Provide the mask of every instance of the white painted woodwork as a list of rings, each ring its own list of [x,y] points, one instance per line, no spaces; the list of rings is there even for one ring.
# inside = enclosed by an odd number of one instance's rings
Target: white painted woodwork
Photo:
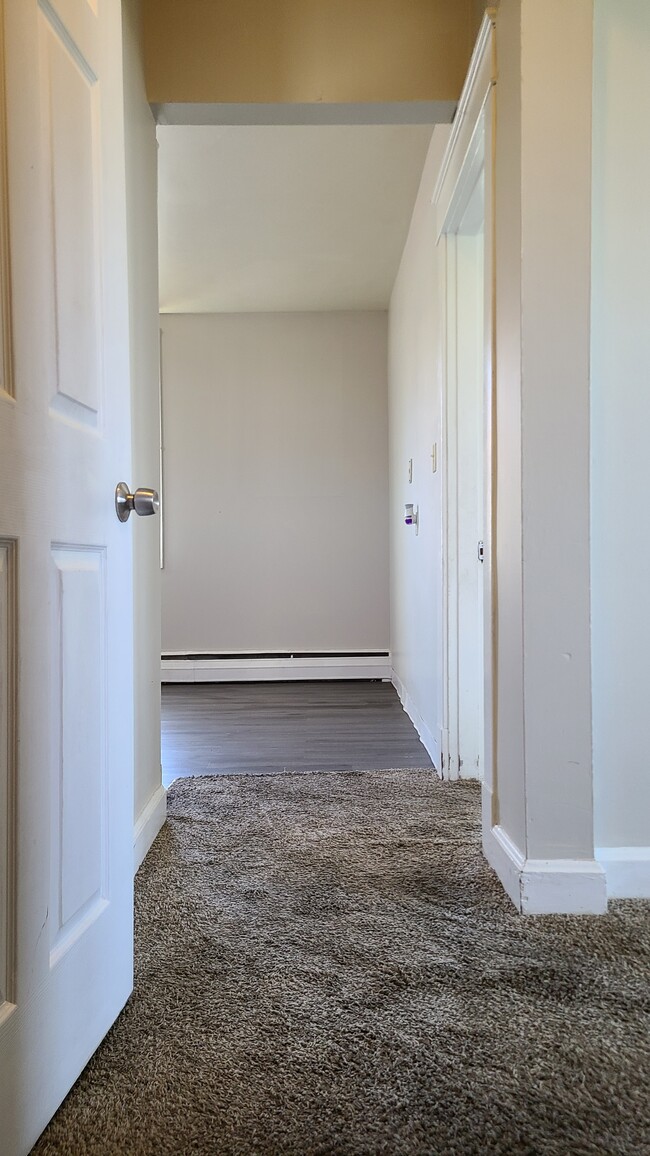
[[[393,670],[391,680],[405,712],[413,724],[423,745],[427,751],[436,769],[441,768],[441,746],[439,736],[432,731],[415,704],[398,675]]]
[[[494,199],[495,179],[494,151],[496,111],[495,86],[492,86],[485,103],[483,115],[484,145],[483,186],[483,282],[484,304],[482,325],[483,345],[483,450],[482,536],[484,556],[482,579],[482,604],[484,692],[481,699],[482,717],[479,726],[482,743],[482,822],[492,823],[494,816],[495,745],[497,636],[496,629],[496,578],[494,529],[495,492],[497,476],[497,455],[495,415],[496,387],[496,306],[495,283],[496,276]],[[490,47],[494,75],[496,68],[496,37],[493,31]],[[494,17],[491,10],[487,16]]]
[[[54,949],[75,936],[80,920],[91,914],[106,897],[106,791],[105,646],[105,559],[103,550],[58,547],[52,553],[55,575],[54,619],[55,623],[54,664],[61,676],[53,691],[56,703],[53,745],[59,756],[53,786],[54,794],[52,844],[52,924]]]
[[[433,193],[433,201],[436,207],[437,236],[454,231],[466,207],[482,162],[485,131],[484,110],[496,77],[494,22],[495,8],[488,8],[483,17],[458,105],[447,147],[441,163]]]
[[[433,196],[441,252],[446,320],[443,398],[445,443],[443,507],[443,731],[448,749],[448,777],[486,777],[491,782],[492,684],[494,653],[492,642],[492,562],[490,520],[493,462],[491,410],[493,393],[493,230],[491,217],[493,99],[496,69],[493,14],[484,16],[459,106],[458,122],[451,134]],[[478,541],[484,543],[484,562],[478,560]],[[491,809],[490,794],[485,803]]]
[[[17,655],[16,710],[10,698],[6,728],[17,727],[16,794],[5,755],[0,754],[0,803],[11,850],[6,935],[13,940],[11,998],[0,1015],[0,1113],[3,1156],[25,1156],[122,1007],[132,986],[133,757],[131,524],[121,526],[113,511],[113,493],[117,480],[131,481],[129,364],[120,6],[118,0],[4,0],[13,369],[13,398],[0,394],[0,542],[14,545]],[[4,639],[12,631],[11,600],[0,576],[5,612]],[[0,645],[0,671],[7,666],[6,645]]]
[[[313,658],[295,656],[279,658],[251,657],[244,654],[233,654],[219,659],[199,658],[190,659],[180,656],[166,656],[161,663],[161,681],[168,683],[218,682],[347,679],[390,679],[392,673],[390,655],[358,655],[354,657],[335,655]]]
[[[486,565],[478,559],[478,543],[485,538],[484,496],[487,488],[484,475],[490,452],[486,450],[484,338],[486,291],[485,280],[484,171],[481,166],[474,167],[474,189],[466,179],[462,179],[463,206],[452,205],[457,226],[440,247],[442,260],[446,259],[446,381],[443,402],[445,421],[445,500],[443,511],[445,629],[443,636],[443,668],[447,671],[445,725],[448,741],[448,777],[482,778],[484,766],[484,698],[489,679],[490,650],[485,655],[483,612]],[[481,134],[480,160],[482,165],[484,138]]]
[[[10,293],[8,176],[7,171],[6,112],[5,72],[3,67],[0,76],[0,398],[13,395],[13,371]],[[2,19],[0,19],[0,62],[4,62],[4,28]],[[3,7],[0,3],[0,18],[3,12]]]
[[[495,770],[490,808],[492,824],[500,824],[516,846],[525,848],[526,832],[523,667],[522,509],[521,470],[522,438],[521,392],[521,174],[520,170],[521,64],[521,2],[510,2],[499,10],[496,32],[499,69],[495,95],[496,119],[494,211],[495,239],[495,272],[498,282],[495,292],[496,389],[494,410],[495,440],[497,444],[493,559],[498,581],[494,610],[498,617],[498,639],[495,678],[496,717]],[[507,592],[507,606],[501,614],[499,603]],[[506,469],[510,484],[505,483]]]
[[[10,1010],[14,979],[13,928],[14,880],[14,844],[13,813],[15,794],[15,630],[16,626],[15,581],[15,542],[0,539],[0,1025],[6,1012]]]
[[[484,513],[483,509],[485,456],[484,447],[484,369],[483,364],[484,260],[483,193],[481,176],[458,231],[447,243],[455,249],[455,274],[447,289],[456,297],[455,380],[447,379],[451,388],[455,387],[455,428],[447,427],[448,451],[453,436],[456,474],[456,506],[453,512],[456,522],[457,565],[452,580],[457,614],[457,640],[458,716],[456,721],[458,738],[458,768],[460,777],[483,777],[483,709],[484,689],[483,596],[484,564],[478,559],[478,542],[484,539]],[[469,217],[474,212],[478,213],[478,222]]]
[[[61,30],[48,20],[41,20],[43,74],[52,183],[52,228],[56,302],[57,372],[56,395],[53,404],[74,419],[97,422],[100,396],[100,346],[98,237],[97,158],[95,154],[98,133],[99,93],[98,79],[85,57]]]
[[[485,154],[491,156],[494,65],[493,21],[487,17],[482,24],[453,129],[435,129],[391,302],[389,324],[390,456],[391,486],[391,650],[398,690],[436,765],[451,779],[459,776],[459,757],[463,757],[462,773],[490,772],[491,704],[481,721],[483,684],[489,697],[491,681],[491,614],[485,615],[485,641],[481,637],[480,592],[484,588],[490,605],[490,530],[480,511],[491,502],[489,484],[483,499],[479,491],[481,441],[491,438],[492,360],[492,295],[483,284],[477,255],[482,206],[469,222],[471,195],[480,185]],[[418,539],[408,537],[402,525],[403,505],[407,500],[419,504],[421,523]],[[459,463],[455,366],[459,357],[462,383],[470,388],[470,397],[461,396],[461,412],[468,415],[459,437],[463,463]],[[462,691],[469,754],[459,756],[459,704]],[[461,297],[457,291],[457,234],[463,222],[467,236],[461,239]],[[462,557],[458,555],[458,501],[469,515],[463,519]],[[486,545],[486,564],[480,569],[476,545],[482,536]],[[477,411],[476,389],[481,397],[481,365],[483,369],[484,421]],[[459,621],[458,574],[465,575],[462,615]],[[447,396],[447,366],[454,364],[454,390]],[[412,456],[415,480],[408,485],[405,466]],[[483,242],[491,255],[492,231],[488,226]],[[448,288],[447,245],[454,285]],[[464,671],[459,666],[459,623]],[[481,651],[485,654],[486,676],[482,678]],[[480,738],[484,733],[487,739],[482,759]],[[491,189],[485,187],[486,204],[491,204]],[[443,228],[448,236],[438,245]],[[464,333],[459,346],[459,322]],[[433,470],[434,445],[437,469]]]
[[[537,859],[527,858],[501,825],[492,825],[490,813],[484,809],[483,847],[486,858],[497,874],[506,892],[522,915],[567,914],[603,914],[606,909],[605,873],[601,864],[593,858],[561,858]]]
[[[595,854],[596,859],[605,872],[608,898],[627,898],[650,899],[650,846],[646,844],[639,846],[628,845],[622,846],[606,846],[596,847]]]
[[[160,490],[160,349],[157,234],[157,155],[156,128],[145,92],[142,58],[141,0],[123,0],[124,102],[131,370],[132,390],[132,484],[143,484]],[[160,517],[140,519],[133,537],[134,605],[134,824],[134,840],[142,857],[158,831],[156,822],[165,820],[164,796],[160,796],[162,778],[159,670],[161,645]],[[151,801],[158,801],[148,810]]]
[[[134,829],[133,848],[133,869],[135,874],[144,860],[148,852],[166,820],[167,792],[161,782],[150,796],[146,804],[137,813]]]

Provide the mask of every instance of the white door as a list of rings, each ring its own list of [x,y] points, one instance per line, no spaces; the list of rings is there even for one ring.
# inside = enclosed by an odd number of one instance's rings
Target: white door
[[[117,521],[112,501],[116,482],[130,479],[130,420],[120,0],[3,0],[7,155],[0,180],[0,236],[9,252],[0,265],[5,318],[0,395],[0,865],[0,1149],[4,1156],[27,1153],[126,1001],[132,986],[132,879],[133,787],[131,526]]]

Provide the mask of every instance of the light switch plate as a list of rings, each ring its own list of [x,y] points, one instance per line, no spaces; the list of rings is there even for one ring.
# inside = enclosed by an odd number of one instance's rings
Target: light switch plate
[[[413,480],[413,460],[414,459],[410,458],[408,464],[408,479],[410,485]]]

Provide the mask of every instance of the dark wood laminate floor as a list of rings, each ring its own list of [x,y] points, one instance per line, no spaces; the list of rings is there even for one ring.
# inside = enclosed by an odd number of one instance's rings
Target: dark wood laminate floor
[[[163,783],[166,787],[176,777],[200,774],[257,774],[296,771],[431,767],[431,761],[390,683],[364,681],[169,684],[162,687],[162,741]]]

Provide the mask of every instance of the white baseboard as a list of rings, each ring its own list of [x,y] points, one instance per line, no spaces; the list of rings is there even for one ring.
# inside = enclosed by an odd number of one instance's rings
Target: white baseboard
[[[438,774],[441,774],[440,742],[436,737],[415,706],[403,683],[394,670],[391,671],[391,679],[405,712],[413,724]]]
[[[501,826],[490,826],[489,820],[485,820],[485,806],[483,812],[484,819],[483,828],[483,852],[488,862],[495,872],[508,896],[518,910],[522,911],[521,896],[521,875],[525,862],[525,858],[521,852]]]
[[[523,914],[604,914],[607,910],[606,877],[601,865],[594,859],[545,859],[539,860],[527,859],[521,877],[521,910]]]
[[[154,793],[139,815],[134,826],[134,875],[142,863],[166,819],[166,789],[161,785]]]
[[[185,658],[181,655],[163,658],[161,662],[161,681],[171,683],[304,680],[343,679],[390,679],[392,670],[389,656],[361,655],[350,657],[335,654],[325,657],[311,657],[251,658],[244,654],[215,659]]]
[[[607,894],[609,898],[650,898],[650,846],[627,846],[625,847],[598,847],[595,851],[596,858],[605,871],[607,884]]]
[[[491,826],[486,822],[483,829],[483,847],[485,856],[517,909],[523,914],[535,915],[550,914],[604,914],[607,909],[607,897],[605,873],[600,863],[593,859],[527,859],[501,826]]]

